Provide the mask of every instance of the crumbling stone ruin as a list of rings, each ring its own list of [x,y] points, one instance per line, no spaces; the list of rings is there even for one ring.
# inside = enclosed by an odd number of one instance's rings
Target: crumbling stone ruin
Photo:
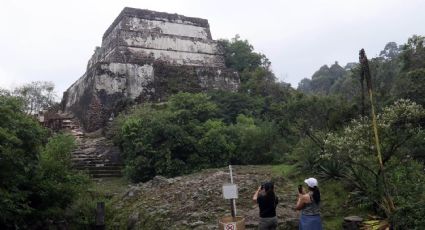
[[[170,95],[181,91],[188,92],[202,92],[211,89],[218,89],[234,91],[239,87],[240,80],[236,72],[225,67],[222,47],[212,39],[208,21],[204,19],[188,17],[180,15],[130,8],[124,8],[109,28],[104,33],[101,47],[97,47],[87,66],[85,74],[79,79],[64,93],[62,101],[62,109],[75,115],[87,131],[93,131],[103,127],[107,120],[113,116],[114,108],[117,104],[129,99],[139,102],[159,102],[164,100]]]

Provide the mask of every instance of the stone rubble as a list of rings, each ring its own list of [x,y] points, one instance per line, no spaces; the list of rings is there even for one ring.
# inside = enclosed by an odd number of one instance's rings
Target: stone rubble
[[[194,174],[173,178],[166,178],[161,176],[157,176],[148,182],[131,185],[120,200],[113,205],[119,213],[121,209],[129,209],[133,214],[138,213],[141,215],[140,219],[147,218],[156,218],[161,226],[173,226],[169,229],[218,229],[218,219],[226,215],[230,215],[230,201],[222,199],[222,185],[230,182],[229,173],[224,169],[208,169]],[[246,229],[256,229],[258,225],[259,216],[259,211],[257,205],[252,200],[252,195],[261,183],[272,179],[276,185],[276,193],[280,201],[277,210],[277,214],[279,218],[280,229],[297,229],[298,220],[298,216],[297,212],[293,210],[297,197],[297,192],[295,186],[287,184],[285,179],[274,174],[270,170],[267,166],[234,166],[234,181],[238,186],[239,198],[236,202],[237,214],[245,217]],[[144,214],[140,214],[140,210],[144,210]],[[137,223],[141,225],[141,220]]]

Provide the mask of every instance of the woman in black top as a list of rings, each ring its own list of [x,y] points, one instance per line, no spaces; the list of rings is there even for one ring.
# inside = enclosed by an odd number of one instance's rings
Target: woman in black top
[[[253,197],[253,200],[258,203],[260,211],[260,215],[259,230],[272,230],[276,229],[278,224],[278,220],[276,216],[276,208],[278,203],[278,199],[274,192],[274,184],[271,182],[267,182],[258,188]]]

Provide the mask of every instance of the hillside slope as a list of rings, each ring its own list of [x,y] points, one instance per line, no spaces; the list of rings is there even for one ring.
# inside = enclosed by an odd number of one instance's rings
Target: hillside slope
[[[169,179],[157,176],[149,182],[130,185],[128,189],[119,195],[115,195],[111,205],[113,210],[113,217],[110,224],[125,229],[217,229],[219,218],[230,214],[230,205],[228,200],[224,200],[222,196],[222,185],[230,181],[228,168],[202,170],[198,173]],[[276,193],[280,200],[277,210],[281,229],[296,229],[297,213],[293,210],[297,197],[296,185],[291,184],[282,176],[272,170],[272,166],[234,166],[234,181],[239,187],[239,198],[236,202],[237,214],[246,217],[246,229],[257,229],[259,208],[252,200],[252,195],[261,183],[272,179],[276,185]]]

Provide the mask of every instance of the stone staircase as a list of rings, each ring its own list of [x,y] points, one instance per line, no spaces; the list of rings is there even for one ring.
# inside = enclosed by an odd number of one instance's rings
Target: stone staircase
[[[67,130],[76,138],[77,148],[72,153],[72,161],[74,169],[86,171],[92,178],[121,177],[123,166],[120,156],[120,151],[118,147],[114,146],[112,142],[98,133],[85,133],[80,127],[77,120],[72,119],[63,120],[63,128]]]
[[[110,141],[103,137],[85,137],[79,140],[78,148],[73,151],[72,161],[75,169],[87,171],[92,178],[117,177],[121,177],[122,175],[121,171],[123,167],[123,165],[119,158],[120,152],[117,147],[112,145]]]

